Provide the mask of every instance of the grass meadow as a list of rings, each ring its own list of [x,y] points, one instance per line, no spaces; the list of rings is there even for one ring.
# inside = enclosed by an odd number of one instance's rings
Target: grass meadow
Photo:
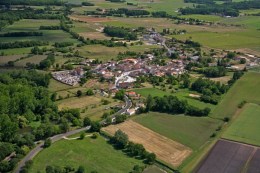
[[[214,109],[215,107],[216,106],[208,103],[206,103],[202,102],[195,98],[190,97],[189,94],[193,93],[195,92],[190,92],[189,90],[185,89],[180,89],[174,93],[172,93],[168,91],[163,91],[159,89],[155,88],[143,88],[139,89],[135,89],[134,91],[140,94],[145,97],[146,97],[150,94],[152,96],[156,96],[163,97],[165,95],[172,95],[177,97],[182,100],[187,100],[188,104],[201,108],[210,107],[208,108]],[[196,92],[195,94],[197,94]]]
[[[132,158],[128,157],[126,154],[119,150],[115,150],[112,145],[108,144],[106,140],[100,136],[96,139],[92,139],[88,137],[82,140],[62,140],[55,143],[50,147],[45,149],[38,154],[33,160],[33,165],[29,172],[31,173],[35,173],[39,171],[44,173],[45,167],[49,165],[56,166],[72,166],[77,169],[80,165],[84,166],[86,173],[90,173],[92,171],[111,173],[122,173],[129,172],[133,169],[134,165],[143,165],[142,161]]]
[[[218,105],[210,115],[210,117],[223,119],[225,117],[230,117],[230,118],[234,115],[238,108],[238,106],[242,101],[246,101],[250,103],[260,104],[260,92],[259,88],[260,84],[260,73],[250,72],[248,72],[232,86],[228,92],[220,102]]]
[[[227,129],[222,137],[228,139],[241,142],[260,146],[260,134],[259,136],[260,128],[260,106],[256,104],[248,103],[250,104],[247,104],[243,107],[241,112],[228,129]]]

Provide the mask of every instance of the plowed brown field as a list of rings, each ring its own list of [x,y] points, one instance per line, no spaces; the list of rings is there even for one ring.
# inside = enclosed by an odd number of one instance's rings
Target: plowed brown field
[[[130,120],[123,123],[116,125],[111,125],[102,129],[103,130],[108,133],[112,135],[119,129],[121,130],[128,135],[130,141],[141,144],[144,146],[147,151],[152,152],[156,154],[157,158],[175,167],[178,167],[184,160],[186,158],[190,155],[192,151],[187,147],[177,142],[167,138],[131,120]]]

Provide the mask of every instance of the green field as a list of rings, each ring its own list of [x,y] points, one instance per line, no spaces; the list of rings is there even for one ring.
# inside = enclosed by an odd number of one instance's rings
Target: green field
[[[96,171],[100,173],[104,172],[109,173],[122,173],[129,172],[133,169],[134,165],[143,165],[142,161],[127,156],[121,151],[114,149],[112,145],[108,144],[106,140],[100,136],[96,139],[92,139],[87,137],[83,140],[65,140],[59,141],[55,143],[49,148],[45,149],[38,154],[33,160],[33,165],[29,172],[32,173],[36,173],[37,171],[44,172],[46,166],[49,165],[68,166],[68,165],[72,166],[77,169],[81,165],[85,167],[86,173],[90,173],[92,171]]]
[[[246,101],[250,103],[260,104],[260,92],[259,88],[260,84],[260,73],[250,72],[248,72],[240,79],[236,82],[224,97],[218,105],[210,115],[212,117],[217,118],[232,117],[235,113],[238,108],[238,104],[242,102],[242,101]]]
[[[199,15],[193,14],[195,15],[184,15],[180,16],[183,18],[187,18],[185,19],[190,18],[196,19],[212,22],[217,22],[223,19],[222,17],[214,15],[201,15],[197,14]]]
[[[172,93],[168,91],[163,91],[159,89],[155,88],[144,88],[142,89],[135,89],[134,91],[140,94],[145,97],[146,97],[150,94],[152,96],[156,96],[163,97],[165,95],[172,95],[177,97],[182,100],[187,100],[187,102],[191,105],[201,108],[209,107],[210,108],[213,110],[215,107],[216,106],[208,103],[206,103],[202,102],[197,99],[191,97],[188,95],[195,92],[190,92],[189,90],[185,89],[179,89],[177,92],[173,93]],[[195,94],[197,94],[196,92]]]
[[[191,148],[195,151],[202,147],[210,138],[212,134],[217,128],[220,125],[221,121],[220,121],[206,117],[193,117],[181,115],[173,115],[161,113],[151,112],[150,113],[141,115],[134,118],[134,122],[135,121],[156,132],[171,139],[175,140]]]
[[[0,65],[4,65],[8,63],[10,61],[14,61],[19,59],[23,56],[21,55],[12,55],[8,56],[0,56]]]
[[[260,134],[259,136],[260,128],[260,106],[256,104],[246,104],[243,108],[243,109],[236,119],[227,130],[222,137],[224,138],[233,140],[246,143],[260,146]]]
[[[91,59],[98,59],[103,61],[107,61],[113,59],[115,60],[119,52],[123,53],[127,51],[131,51],[140,52],[148,51],[151,49],[157,48],[160,46],[154,45],[151,46],[147,45],[140,45],[124,47],[108,47],[100,45],[88,45],[82,47],[76,48],[80,53],[80,55],[87,57]]]
[[[39,64],[40,62],[41,61],[45,59],[46,59],[47,55],[36,55],[32,56],[27,58],[27,57],[16,62],[15,61],[15,66],[20,67],[25,67],[27,63],[30,63]]]
[[[71,38],[70,34],[63,32],[65,31],[59,30],[38,30],[41,25],[47,26],[45,25],[51,25],[58,26],[59,24],[59,20],[46,20],[28,19],[24,19],[14,23],[13,25],[10,25],[3,29],[0,33],[13,32],[23,32],[25,31],[30,32],[28,31],[35,32],[42,32],[44,36],[24,37],[1,37],[0,42],[4,42],[23,41],[33,40],[36,41],[47,41],[52,43],[57,42],[65,42],[63,41],[77,43],[78,41],[74,39]]]
[[[51,79],[49,85],[49,87],[48,87],[51,92],[56,92],[58,91],[71,89],[74,87],[72,86],[67,85],[55,80],[56,79]]]

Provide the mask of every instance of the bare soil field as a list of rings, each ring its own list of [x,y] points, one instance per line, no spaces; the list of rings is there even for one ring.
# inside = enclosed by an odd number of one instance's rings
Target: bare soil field
[[[163,161],[175,167],[177,167],[190,155],[192,151],[187,147],[177,142],[167,138],[131,120],[130,120],[123,123],[117,125],[113,125],[103,128],[104,131],[112,135],[119,129],[126,133],[128,136],[130,141],[141,144],[144,146],[147,151],[155,153],[158,159]]]
[[[70,18],[70,19],[78,21],[87,22],[94,22],[92,23],[99,22],[106,22],[113,21],[112,19],[103,17],[92,17],[86,16],[76,15],[72,15],[68,17]]]
[[[195,173],[238,173],[240,172],[255,173],[260,171],[260,165],[258,164],[260,161],[260,149],[257,147],[241,143],[224,140],[219,140],[215,145],[206,158],[201,163]]]

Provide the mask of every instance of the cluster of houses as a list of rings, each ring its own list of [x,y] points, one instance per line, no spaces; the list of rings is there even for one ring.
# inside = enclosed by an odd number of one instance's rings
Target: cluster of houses
[[[79,83],[80,79],[84,76],[84,70],[81,68],[79,67],[73,70],[69,70],[53,72],[52,74],[53,78],[65,84],[73,86]]]
[[[172,60],[166,63],[166,65],[162,66],[151,63],[154,58],[154,56],[152,55],[147,55],[147,58],[141,59],[142,58],[136,59],[131,58],[116,62],[117,61],[109,61],[109,62],[97,65],[94,69],[93,72],[108,80],[114,80],[115,82],[114,88],[123,88],[125,89],[133,87],[133,85],[136,80],[136,78],[142,75],[150,74],[156,76],[161,77],[165,75],[178,75],[184,73],[184,68],[185,66],[182,60]]]

